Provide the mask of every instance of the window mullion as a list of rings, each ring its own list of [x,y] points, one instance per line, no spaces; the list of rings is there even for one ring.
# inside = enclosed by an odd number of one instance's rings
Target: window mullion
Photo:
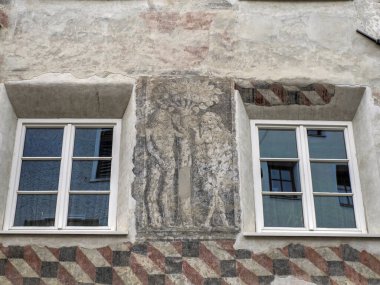
[[[69,181],[71,158],[72,139],[73,133],[73,128],[72,124],[65,125],[65,132],[62,155],[62,164],[59,189],[59,198],[57,202],[58,219],[58,229],[64,229],[67,212],[66,207],[67,209],[67,203],[68,199],[67,198],[68,192],[70,185]]]
[[[304,180],[304,185],[303,189],[304,193],[305,209],[307,213],[308,223],[308,230],[315,230],[315,215],[313,197],[312,188],[311,173],[309,159],[309,154],[307,136],[307,128],[304,126],[300,126],[300,141],[302,152],[300,157],[303,171],[302,177]]]

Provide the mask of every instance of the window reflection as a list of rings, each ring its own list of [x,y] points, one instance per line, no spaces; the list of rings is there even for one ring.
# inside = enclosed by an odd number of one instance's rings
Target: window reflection
[[[268,161],[266,162],[261,162],[261,172],[263,192],[269,194],[269,192],[276,193],[294,193],[301,192],[299,176],[299,171],[298,162],[274,162]],[[292,200],[296,199],[300,199],[300,196],[294,195],[270,195],[271,198],[276,199],[288,199]]]
[[[336,171],[337,189],[339,193],[352,193],[352,192],[349,175],[348,172],[348,166],[346,165],[337,165],[336,167]],[[343,197],[339,197],[339,200],[340,206],[347,207],[353,207],[353,201],[352,196],[345,196]]]
[[[112,148],[113,128],[76,128],[75,136],[74,151],[74,157],[112,157]]]
[[[272,163],[268,163],[268,167],[270,187],[270,191],[273,192],[296,192],[295,181],[294,176],[294,172],[293,170],[294,166],[286,165],[281,165]]]
[[[307,132],[309,149],[309,153],[311,158],[329,159],[347,159],[346,151],[344,135],[344,131],[338,130],[328,130],[312,129],[308,129]]]

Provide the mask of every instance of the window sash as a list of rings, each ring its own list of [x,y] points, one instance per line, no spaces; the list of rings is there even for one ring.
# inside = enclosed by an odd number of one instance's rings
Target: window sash
[[[16,134],[16,140],[12,167],[10,185],[4,226],[4,230],[74,230],[78,231],[109,230],[116,230],[116,214],[117,196],[119,157],[120,137],[120,119],[59,119],[47,120],[31,119],[19,119]],[[53,194],[57,195],[55,218],[55,222],[54,226],[47,227],[21,226],[13,226],[16,212],[17,197],[21,194],[35,195],[46,194]],[[108,226],[67,226],[69,195],[75,195],[78,194],[86,194],[109,195],[108,212]],[[18,188],[22,161],[28,160],[60,160],[60,169],[58,191],[19,191]],[[110,189],[105,191],[71,191],[70,186],[72,162],[76,160],[107,160],[111,161],[111,166]],[[112,157],[83,157],[73,157],[75,130],[77,127],[92,128],[113,128],[112,147]],[[55,127],[64,128],[61,157],[47,158],[49,157],[23,157],[26,129],[29,128],[53,128]]]
[[[261,232],[291,232],[295,231],[304,232],[348,232],[366,232],[363,203],[361,193],[357,164],[354,149],[354,144],[352,126],[350,122],[329,122],[299,121],[251,120],[251,127],[252,149],[254,184],[254,188],[256,223],[256,231]],[[299,166],[300,176],[301,192],[293,192],[285,193],[279,192],[279,195],[290,194],[294,195],[298,194],[302,195],[302,201],[304,220],[304,228],[276,227],[264,227],[264,221],[263,196],[268,195],[273,195],[275,192],[266,192],[262,191],[261,171],[260,161],[299,161]],[[316,216],[314,204],[314,196],[343,197],[352,197],[356,224],[356,228],[318,228],[316,224]],[[343,162],[348,164],[352,193],[326,192],[313,192],[311,172],[311,162]],[[264,158],[260,157],[259,141],[259,128],[270,129],[295,129],[298,154],[298,158],[291,159],[275,158]],[[347,159],[310,159],[307,132],[308,129],[329,130],[340,130],[344,131],[344,135]]]

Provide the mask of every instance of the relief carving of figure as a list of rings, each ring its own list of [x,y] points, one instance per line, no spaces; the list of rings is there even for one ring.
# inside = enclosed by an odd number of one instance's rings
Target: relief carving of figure
[[[147,203],[148,217],[153,227],[160,227],[163,223],[167,226],[172,226],[175,224],[176,206],[176,196],[174,182],[174,178],[176,166],[175,154],[173,150],[176,138],[182,136],[179,132],[175,130],[170,112],[163,109],[159,109],[153,114],[148,128],[146,129],[147,149],[149,156],[149,164],[150,175],[149,184],[147,190]]]
[[[193,129],[195,133],[195,141],[197,148],[196,157],[198,161],[198,171],[200,176],[203,177],[203,189],[209,194],[210,200],[209,210],[203,226],[209,227],[214,216],[218,214],[219,220],[223,226],[229,226],[226,214],[225,202],[222,196],[222,191],[229,188],[231,172],[230,168],[232,156],[229,143],[230,141],[230,134],[223,124],[221,118],[216,114],[211,112],[207,112],[201,116],[199,129],[195,128]]]
[[[147,177],[145,187],[144,203],[147,223],[155,229],[189,229],[202,227],[228,227],[233,226],[233,200],[231,207],[232,172],[231,130],[224,125],[221,116],[223,108],[229,104],[227,100],[220,101],[224,94],[218,87],[207,80],[195,80],[185,79],[171,80],[157,83],[151,90],[147,106],[146,120],[146,135]]]

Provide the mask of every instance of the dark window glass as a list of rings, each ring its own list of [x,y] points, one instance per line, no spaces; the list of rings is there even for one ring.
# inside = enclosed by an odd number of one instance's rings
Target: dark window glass
[[[283,195],[279,196],[271,195],[263,195],[264,219],[264,227],[304,227],[302,204],[301,196],[291,195]]]
[[[325,192],[348,193],[352,193],[350,181],[349,170],[347,163],[311,163],[311,168],[313,187],[313,192]]]
[[[262,192],[301,192],[298,162],[261,162],[262,186],[263,187]]]
[[[55,218],[56,205],[57,195],[39,195],[34,194],[30,195],[18,195],[17,200],[16,213],[15,215],[14,226],[35,226],[39,227],[50,226],[54,226]]]
[[[87,161],[75,160],[72,165],[71,190],[110,190],[111,163],[110,160],[103,161],[99,160]]]
[[[108,226],[108,215],[109,195],[70,195],[69,202],[68,220],[67,223],[68,226]]]
[[[298,156],[297,151],[296,134],[295,130],[279,130],[259,129],[260,154],[260,158],[297,158]]]
[[[308,139],[310,158],[323,159],[347,159],[345,144],[344,135],[344,131],[316,130],[308,130]]]
[[[74,153],[74,157],[112,157],[112,148],[113,128],[76,128],[75,134]]]
[[[26,130],[24,146],[23,155],[25,157],[60,157],[62,150],[63,132],[63,128],[27,128]]]
[[[314,196],[315,209],[316,215],[317,227],[324,228],[354,228],[356,227],[354,211],[353,207],[348,207],[342,204],[342,199],[348,197]]]
[[[31,191],[44,190],[58,190],[59,177],[60,171],[60,161],[28,161],[30,160],[22,162],[20,178],[19,186],[19,190]]]

